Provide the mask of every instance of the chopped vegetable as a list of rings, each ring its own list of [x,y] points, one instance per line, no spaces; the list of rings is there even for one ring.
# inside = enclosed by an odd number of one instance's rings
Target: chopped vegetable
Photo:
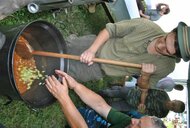
[[[40,72],[37,68],[33,68],[29,67],[31,68],[26,67],[22,67],[22,64],[20,68],[19,66],[20,70],[20,78],[23,83],[27,85],[27,89],[31,89],[30,88],[32,84],[35,79],[44,79],[45,78],[42,73],[43,72]]]

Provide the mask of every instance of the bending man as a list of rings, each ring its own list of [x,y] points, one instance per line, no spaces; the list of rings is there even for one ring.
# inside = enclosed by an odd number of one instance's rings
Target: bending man
[[[68,91],[68,87],[74,91],[80,98],[83,102],[93,109],[104,118],[111,124],[110,128],[126,128],[124,127],[130,128],[135,127],[148,128],[166,128],[166,127],[160,119],[155,117],[147,116],[143,117],[140,119],[132,119],[126,115],[121,113],[114,109],[105,102],[103,98],[87,88],[83,85],[77,82],[70,76],[63,72],[59,70],[56,70],[56,74],[58,74],[62,79],[62,83],[61,83],[53,76],[49,76],[46,80],[46,85],[48,89],[55,97],[59,102],[66,117],[71,127],[82,128],[86,128],[88,127],[81,115],[73,103],[68,94],[69,90]]]

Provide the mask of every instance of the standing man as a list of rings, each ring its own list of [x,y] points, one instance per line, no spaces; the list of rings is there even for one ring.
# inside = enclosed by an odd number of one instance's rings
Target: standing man
[[[158,20],[162,17],[161,16],[168,14],[170,11],[170,9],[168,5],[163,3],[160,3],[156,5],[156,9],[149,9],[147,8],[146,10],[144,3],[143,5],[142,0],[136,0],[139,11],[140,16],[143,18],[144,18],[154,21]]]
[[[105,64],[93,64],[92,60],[95,56],[101,58],[123,61],[140,64],[145,63],[151,63],[155,65],[157,70],[151,76],[150,80],[150,84],[151,88],[155,88],[156,83],[162,78],[166,77],[170,73],[175,69],[176,58],[182,58],[186,61],[190,60],[189,45],[189,34],[188,36],[189,29],[185,23],[181,22],[178,24],[177,28],[166,34],[158,25],[151,21],[143,18],[137,18],[139,19],[126,20],[116,23],[108,23],[105,28],[99,33],[97,37],[93,35],[84,36],[79,38],[80,37],[72,37],[68,38],[67,43],[68,53],[80,55],[81,53],[80,61],[89,65],[85,65],[79,62],[75,61],[70,61],[68,73],[75,78],[84,81],[92,80],[101,78],[105,75],[112,76],[120,76],[124,77],[127,75],[134,75],[132,74],[140,75],[140,69],[129,68],[116,66]]]
[[[133,87],[133,88],[117,86],[111,86],[113,87],[100,91],[101,92],[100,94],[105,98],[109,98],[108,104],[114,108],[115,108],[120,111],[124,112],[128,112],[132,110],[138,111],[139,113],[152,116],[156,116],[160,118],[163,118],[167,116],[170,110],[177,113],[181,113],[184,112],[185,108],[185,103],[179,100],[170,100],[170,98],[166,91],[155,89],[149,89],[146,91],[141,89],[137,87]],[[143,96],[144,94],[144,98]]]
[[[103,90],[100,91],[100,93],[104,98],[108,97],[110,99],[109,100],[108,104],[120,111],[128,112],[132,110],[138,111],[142,114],[153,116],[156,116],[160,118],[166,117],[168,115],[169,111],[173,111],[178,113],[182,113],[185,109],[185,105],[182,101],[178,100],[170,100],[170,98],[166,91],[155,89],[144,89],[149,82],[149,79],[154,72],[155,72],[155,67],[151,64],[146,64],[148,65],[142,67],[141,76],[137,83],[139,85],[136,87],[129,87],[123,86],[125,87],[117,86],[113,86],[110,88]],[[138,87],[140,86],[141,88]]]
[[[93,109],[100,115],[104,118],[112,125],[108,126],[111,128],[140,128],[166,128],[166,127],[160,119],[156,117],[146,116],[142,117],[141,119],[137,119],[131,118],[130,117],[126,115],[121,113],[114,109],[105,102],[103,98],[87,88],[83,85],[77,82],[70,76],[63,72],[59,70],[56,70],[56,74],[58,74],[62,79],[62,83],[59,82],[55,77],[56,76],[49,76],[46,80],[46,86],[51,93],[55,96],[59,102],[66,117],[71,127],[80,128],[87,128],[88,126],[76,108],[69,96],[68,93],[69,92],[68,87],[74,91],[80,98],[83,102]]]

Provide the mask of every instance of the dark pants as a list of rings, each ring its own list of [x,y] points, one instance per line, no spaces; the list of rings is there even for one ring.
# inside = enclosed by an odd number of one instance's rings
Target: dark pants
[[[125,97],[129,90],[135,87],[127,87],[115,86],[111,86],[113,87],[103,90],[102,90],[98,93],[105,98],[109,105],[118,110],[123,112],[127,112],[133,110],[135,110],[135,108],[134,108],[126,102]]]
[[[89,66],[86,64],[82,63],[79,61],[73,60],[69,60],[68,69],[68,74],[75,78],[76,79],[80,81],[85,82],[92,80],[97,80],[101,79],[104,75],[103,71],[101,69],[100,64],[96,63],[92,64],[94,65]],[[75,35],[70,35],[66,40],[67,50],[68,54],[78,55],[80,56],[85,50],[89,48],[95,39],[97,37],[94,35],[90,35],[79,37],[78,37]]]

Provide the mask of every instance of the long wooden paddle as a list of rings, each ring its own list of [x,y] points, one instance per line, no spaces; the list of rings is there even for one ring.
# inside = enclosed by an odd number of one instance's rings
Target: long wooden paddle
[[[52,57],[63,58],[71,59],[76,60],[80,60],[80,56],[72,55],[68,54],[64,54],[49,52],[41,51],[37,51],[33,50],[31,46],[30,47],[29,43],[25,42],[26,43],[21,42],[17,42],[15,50],[18,55],[25,59],[30,59],[33,55],[44,56]],[[95,58],[91,60],[94,62],[109,64],[120,66],[130,67],[135,68],[139,68],[139,70],[142,66],[139,64],[130,63],[126,62],[119,61],[106,59],[99,58]]]

